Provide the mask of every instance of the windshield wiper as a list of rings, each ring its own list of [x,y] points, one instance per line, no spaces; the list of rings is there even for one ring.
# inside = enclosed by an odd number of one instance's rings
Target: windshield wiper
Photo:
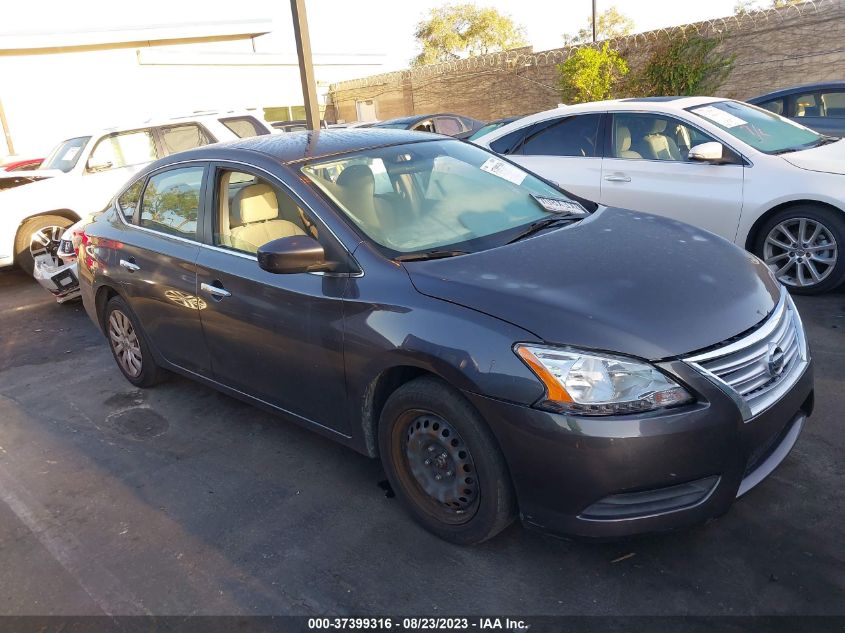
[[[581,218],[570,215],[555,215],[557,216],[542,219],[532,223],[523,231],[507,242],[509,244],[525,239],[539,232],[556,224],[564,222],[569,224]]]
[[[841,139],[833,136],[823,135],[820,139],[812,144],[794,147],[790,147],[774,151],[772,154],[777,155],[799,151],[818,147],[839,141]]]
[[[404,254],[394,257],[394,260],[399,262],[418,261],[445,258],[469,254],[469,251],[457,250],[431,250],[429,251],[424,251]]]

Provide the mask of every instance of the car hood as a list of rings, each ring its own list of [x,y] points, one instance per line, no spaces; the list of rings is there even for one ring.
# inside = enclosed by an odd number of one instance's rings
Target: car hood
[[[806,170],[838,174],[845,174],[845,140],[841,139],[838,141],[817,147],[782,155],[783,159],[795,166]]]
[[[548,343],[611,351],[653,360],[679,356],[714,345],[752,328],[774,309],[781,290],[766,266],[759,259],[715,235],[683,223],[620,209],[602,209],[583,222],[508,245],[469,255],[403,264],[418,292],[492,315],[521,327]]]

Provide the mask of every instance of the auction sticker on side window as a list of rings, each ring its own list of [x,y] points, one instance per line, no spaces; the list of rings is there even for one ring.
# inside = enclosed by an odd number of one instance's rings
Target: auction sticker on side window
[[[563,213],[571,215],[584,216],[588,213],[584,207],[577,202],[563,199],[546,197],[531,194],[534,199],[547,211],[555,213]]]
[[[748,122],[727,112],[713,106],[706,106],[697,108],[692,111],[697,114],[727,128],[731,128],[747,124]]]
[[[495,157],[491,157],[480,166],[481,170],[488,172],[518,185],[525,179],[526,173],[514,166]]]

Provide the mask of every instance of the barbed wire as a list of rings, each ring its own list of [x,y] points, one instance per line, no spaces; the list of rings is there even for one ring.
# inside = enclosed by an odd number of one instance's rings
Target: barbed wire
[[[602,40],[596,44],[588,43],[565,46],[560,48],[536,52],[528,48],[518,49],[464,58],[432,65],[411,68],[330,84],[331,93],[366,88],[373,88],[391,84],[399,86],[403,83],[429,79],[446,74],[493,69],[517,69],[533,66],[545,66],[565,62],[577,48],[604,44]],[[805,16],[838,9],[842,10],[844,0],[806,0],[798,3],[776,8],[753,9],[730,16],[658,29],[607,40],[616,48],[627,50],[655,43],[669,36],[707,36],[718,35],[729,38],[731,33],[769,27]]]

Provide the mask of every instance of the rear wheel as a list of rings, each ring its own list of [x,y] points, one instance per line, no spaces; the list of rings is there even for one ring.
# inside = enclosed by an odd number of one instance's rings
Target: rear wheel
[[[27,274],[32,275],[34,270],[34,264],[36,257],[48,256],[55,260],[57,252],[62,235],[67,228],[73,224],[72,220],[59,216],[46,215],[30,218],[19,228],[15,241],[15,261]]]
[[[445,540],[464,545],[479,543],[494,536],[512,522],[516,512],[515,497],[504,458],[487,425],[478,413],[460,393],[435,378],[423,377],[407,383],[391,395],[384,407],[379,424],[379,446],[385,470],[393,488],[415,518],[427,529]]]
[[[822,206],[807,204],[788,208],[772,216],[761,228],[755,244],[755,252],[770,268],[778,279],[793,292],[799,294],[816,294],[832,290],[845,281],[845,255],[841,250],[845,245],[845,215],[841,212]]]
[[[159,367],[151,354],[147,340],[137,321],[137,318],[123,299],[116,295],[107,303],[104,318],[105,332],[113,355],[118,366],[126,379],[134,385],[141,387],[148,387],[160,382],[164,375],[164,370]]]

